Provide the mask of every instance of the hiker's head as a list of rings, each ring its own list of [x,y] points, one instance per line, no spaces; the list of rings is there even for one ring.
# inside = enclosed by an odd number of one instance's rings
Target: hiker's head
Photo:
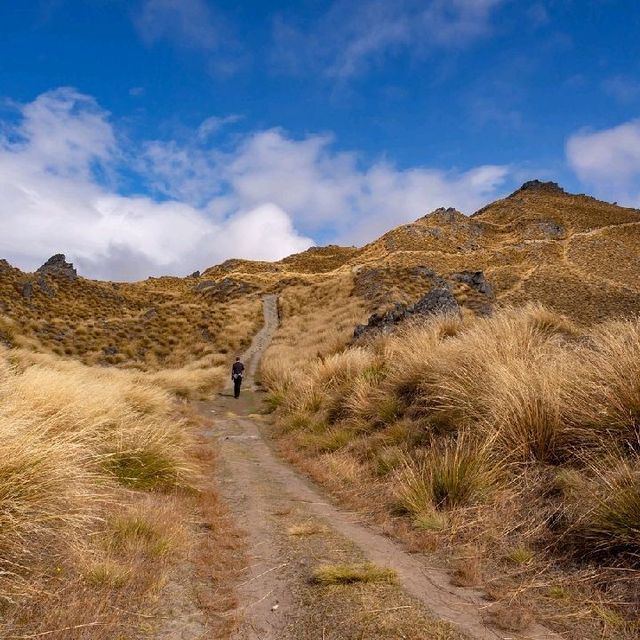
[[[238,356],[237,355],[235,359],[237,361],[235,362],[239,362],[240,361],[240,357]]]

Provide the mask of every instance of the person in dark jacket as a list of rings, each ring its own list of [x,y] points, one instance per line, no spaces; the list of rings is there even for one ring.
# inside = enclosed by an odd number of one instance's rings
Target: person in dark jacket
[[[234,398],[238,399],[239,398],[242,381],[245,368],[243,363],[240,361],[240,357],[236,357],[236,360],[232,366],[232,379],[234,387]]]

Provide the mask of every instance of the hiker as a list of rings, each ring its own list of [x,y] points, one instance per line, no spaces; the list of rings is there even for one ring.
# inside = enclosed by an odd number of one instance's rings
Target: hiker
[[[234,388],[234,398],[238,399],[240,394],[240,389],[242,382],[244,370],[245,369],[244,364],[240,361],[240,357],[236,357],[236,359],[232,367],[232,377]]]

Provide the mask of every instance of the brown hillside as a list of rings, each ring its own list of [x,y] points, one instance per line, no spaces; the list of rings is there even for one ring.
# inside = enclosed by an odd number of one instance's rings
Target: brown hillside
[[[331,246],[315,247],[277,262],[230,260],[187,278],[153,278],[137,283],[98,282],[51,272],[26,274],[1,261],[0,269],[0,339],[7,344],[22,340],[39,348],[104,364],[134,363],[155,366],[177,366],[211,354],[239,350],[259,321],[259,297],[266,292],[281,293],[285,315],[289,298],[296,300],[294,314],[334,317],[337,309],[352,305],[354,322],[364,320],[369,313],[387,309],[397,302],[411,304],[439,283],[450,287],[462,308],[475,312],[487,305],[458,277],[461,272],[482,272],[492,287],[494,303],[520,305],[534,300],[584,323],[637,313],[640,308],[640,211],[565,192],[555,184],[535,181],[468,217],[453,209],[440,209],[389,232],[363,248]]]
[[[100,282],[62,274],[36,272],[32,274],[25,273],[3,261],[0,265],[0,341],[8,346],[24,346],[76,358],[90,364],[132,364],[150,368],[182,366],[189,362],[222,353],[239,350],[248,343],[260,319],[259,300],[250,298],[231,306],[224,302],[213,302],[199,292],[197,278],[153,278],[137,283]]]
[[[229,261],[204,273],[217,286],[226,278],[238,283],[237,290],[285,292],[293,287],[322,284],[338,277],[342,288],[345,278],[352,278],[353,296],[362,302],[367,311],[380,310],[396,302],[413,303],[433,286],[434,276],[450,279],[457,273],[482,271],[492,287],[498,303],[519,305],[531,301],[540,301],[550,308],[585,323],[637,313],[640,307],[640,211],[596,200],[589,196],[569,194],[553,183],[532,181],[511,194],[468,217],[453,209],[439,209],[411,223],[392,230],[360,249],[335,247],[314,248],[274,263]],[[463,306],[472,292],[460,285],[454,292]]]

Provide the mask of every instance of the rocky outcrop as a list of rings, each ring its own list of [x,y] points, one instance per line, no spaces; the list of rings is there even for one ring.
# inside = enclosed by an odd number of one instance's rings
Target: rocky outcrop
[[[464,271],[452,274],[451,278],[456,281],[466,284],[472,289],[487,296],[493,297],[494,293],[490,284],[486,279],[482,271]]]
[[[354,339],[358,339],[366,335],[390,333],[397,325],[410,319],[417,320],[440,314],[452,314],[456,315],[460,313],[460,307],[451,290],[448,286],[439,286],[432,289],[412,306],[396,303],[392,309],[383,314],[373,314],[368,320],[367,325],[357,325],[354,331]]]
[[[408,315],[413,316],[426,317],[439,314],[456,314],[460,313],[460,307],[448,286],[435,287],[424,296],[416,303],[408,309]]]
[[[566,237],[566,231],[564,227],[560,224],[551,220],[546,222],[540,222],[538,226],[540,230],[546,238],[553,239],[558,239]]]
[[[450,274],[444,277],[436,274],[432,269],[422,266],[412,268],[411,272],[430,285],[428,292],[412,305],[397,303],[390,309],[383,313],[373,313],[365,325],[358,325],[354,331],[354,339],[377,333],[389,333],[399,324],[408,320],[421,320],[437,314],[461,314],[462,306],[479,316],[486,316],[492,313],[495,298],[493,288],[482,271],[463,271]],[[375,280],[375,274],[368,273],[370,280]],[[460,297],[460,303],[456,296]]]
[[[519,189],[512,193],[510,197],[512,197],[517,194],[525,192],[536,192],[554,195],[561,195],[566,194],[566,191],[555,182],[549,181],[541,181],[536,179],[524,183]]]
[[[13,267],[4,259],[0,259],[0,273],[12,271]]]
[[[77,279],[78,275],[72,263],[67,263],[65,255],[61,254],[57,254],[48,259],[37,271],[39,274],[50,275],[56,277],[65,278],[72,281]]]
[[[258,290],[257,286],[242,280],[230,277],[226,277],[219,281],[205,280],[194,287],[195,291],[215,301],[222,302],[235,298],[248,295]]]
[[[193,289],[197,292],[200,292],[208,289],[216,285],[216,281],[212,280],[204,280],[196,285]]]

